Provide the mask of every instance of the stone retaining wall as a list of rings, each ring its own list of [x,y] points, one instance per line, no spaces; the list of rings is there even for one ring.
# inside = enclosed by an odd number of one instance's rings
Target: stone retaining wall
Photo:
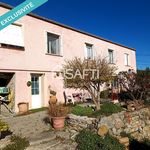
[[[70,129],[77,131],[79,131],[86,128],[92,127],[94,129],[98,128],[97,127],[97,119],[95,118],[89,118],[86,116],[78,116],[73,114],[69,114],[67,121],[68,124]]]
[[[132,112],[125,112],[125,111],[118,113],[110,115],[112,116],[103,117],[99,119],[94,118],[90,118],[81,116],[78,116],[71,114],[69,117],[68,123],[69,125],[73,130],[80,131],[80,130],[88,127],[89,128],[98,131],[98,130],[103,133],[103,128],[105,131],[109,131],[109,133],[115,136],[120,136],[120,133],[125,132],[123,133],[128,133],[130,134],[137,139],[141,139],[146,138],[150,139],[150,108],[143,108],[139,110]]]
[[[110,116],[101,118],[98,124],[98,128],[105,125],[109,130],[109,133],[113,134],[111,135],[119,136],[121,132],[129,133],[130,134],[134,137],[140,140],[141,139],[146,138],[150,139],[150,108],[144,108],[137,111],[131,112],[122,112],[115,114],[114,114]]]

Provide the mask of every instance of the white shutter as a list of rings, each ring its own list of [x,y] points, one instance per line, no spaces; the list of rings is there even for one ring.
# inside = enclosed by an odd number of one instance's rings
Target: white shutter
[[[127,64],[127,60],[128,58],[127,59],[128,56],[125,52],[124,57],[124,65],[129,65]]]
[[[84,51],[85,59],[87,59],[87,48],[85,43],[84,45]]]
[[[2,30],[0,32],[0,43],[13,45],[18,46],[24,46],[22,31],[22,27],[17,25],[12,24]]]
[[[130,55],[128,53],[128,64],[130,67]]]

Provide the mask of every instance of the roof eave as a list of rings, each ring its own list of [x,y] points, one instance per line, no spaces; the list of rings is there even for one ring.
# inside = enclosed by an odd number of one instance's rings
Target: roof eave
[[[30,13],[27,15],[41,20],[57,25],[68,29],[84,34],[95,38],[111,43],[122,47],[135,51],[137,50],[133,48],[131,48],[129,47],[115,42],[111,41],[95,35],[89,33],[78,29],[76,29],[72,27],[65,25],[61,23],[59,23],[55,21],[45,18],[33,13]],[[13,7],[7,4],[0,2],[0,6],[8,9],[13,9]]]

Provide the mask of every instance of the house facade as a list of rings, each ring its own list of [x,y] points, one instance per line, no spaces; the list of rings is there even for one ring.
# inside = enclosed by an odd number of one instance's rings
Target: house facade
[[[12,91],[12,95],[14,98],[14,103],[13,103],[16,113],[18,110],[17,104],[21,102],[29,102],[29,107],[30,109],[42,107],[47,106],[49,98],[49,86],[57,92],[58,101],[64,101],[63,93],[64,89],[63,82],[61,78],[57,77],[57,72],[61,70],[62,65],[66,59],[71,59],[75,57],[88,58],[92,58],[99,55],[108,59],[109,63],[116,65],[118,68],[117,72],[124,71],[130,69],[136,70],[136,62],[135,49],[98,37],[73,28],[47,19],[33,14],[30,14],[25,16],[13,24],[4,29],[0,31],[0,87],[9,87]],[[0,3],[0,15],[1,15],[7,12],[12,8],[6,4]]]

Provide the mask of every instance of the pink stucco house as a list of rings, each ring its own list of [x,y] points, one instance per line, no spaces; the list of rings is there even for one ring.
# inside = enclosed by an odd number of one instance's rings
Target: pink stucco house
[[[118,71],[132,69],[136,70],[136,62],[135,49],[113,42],[91,34],[73,28],[50,20],[33,14],[29,14],[19,20],[1,31],[0,32],[0,87],[4,86],[8,86],[12,89],[14,98],[14,108],[17,113],[18,109],[17,104],[20,102],[29,102],[30,109],[42,107],[47,106],[49,98],[49,91],[48,86],[50,85],[57,92],[57,96],[59,101],[64,101],[63,94],[64,87],[62,79],[57,77],[56,72],[59,71],[65,59],[70,59],[76,56],[83,58],[91,58],[95,56],[100,55],[107,58],[110,63],[114,64],[118,67]],[[6,4],[0,3],[0,16],[13,8]],[[32,81],[32,86],[27,86],[27,81]]]

